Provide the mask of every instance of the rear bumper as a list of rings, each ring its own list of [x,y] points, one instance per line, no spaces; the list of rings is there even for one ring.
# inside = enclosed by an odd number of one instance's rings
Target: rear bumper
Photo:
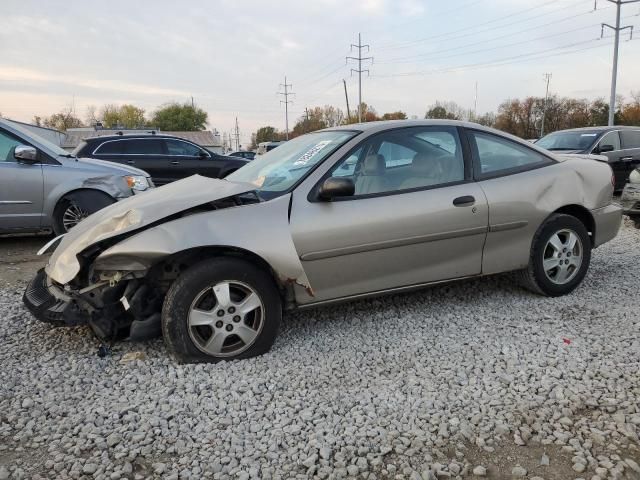
[[[23,302],[29,311],[40,321],[51,324],[55,326],[72,326],[86,324],[88,320],[87,315],[78,308],[77,304],[60,289],[51,283],[46,274],[44,269],[40,269],[28,285],[23,296]]]
[[[595,230],[594,247],[597,247],[615,238],[619,230],[622,220],[622,209],[620,205],[612,203],[610,205],[597,209],[591,211],[595,224]]]

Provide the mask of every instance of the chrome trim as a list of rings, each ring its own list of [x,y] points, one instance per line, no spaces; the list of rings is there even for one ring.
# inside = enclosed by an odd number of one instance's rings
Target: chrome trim
[[[405,238],[370,243],[307,253],[299,257],[304,261],[311,261],[370,251],[404,246],[421,243],[425,243],[479,234],[487,233],[487,227],[475,227],[465,229],[440,233],[436,233]]]
[[[5,201],[0,201],[0,204],[16,205],[17,204],[32,204],[32,202],[31,201],[23,200],[7,200]]]
[[[45,244],[37,253],[38,256],[42,255],[47,252],[52,245],[61,240],[63,236],[64,237],[65,233],[54,238]]]
[[[490,225],[489,230],[491,232],[498,232],[512,230],[522,228],[528,225],[529,221],[523,220],[521,221],[517,221],[504,223],[500,224]]]

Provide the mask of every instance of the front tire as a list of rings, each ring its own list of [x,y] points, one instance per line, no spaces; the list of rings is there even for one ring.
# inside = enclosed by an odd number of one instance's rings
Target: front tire
[[[86,190],[69,193],[60,199],[54,210],[52,226],[55,235],[61,235],[66,233],[72,228],[89,215],[115,202],[113,198],[103,192]]]
[[[220,257],[198,263],[181,274],[168,291],[162,310],[162,328],[164,340],[168,350],[182,363],[206,362],[247,358],[263,354],[269,350],[276,338],[282,314],[280,295],[270,275],[250,262],[236,258]]]
[[[590,263],[591,253],[591,241],[586,228],[582,222],[573,216],[562,214],[555,214],[550,217],[540,226],[533,239],[530,258],[528,268],[520,272],[525,287],[536,293],[551,297],[566,295],[579,286],[586,274]]]

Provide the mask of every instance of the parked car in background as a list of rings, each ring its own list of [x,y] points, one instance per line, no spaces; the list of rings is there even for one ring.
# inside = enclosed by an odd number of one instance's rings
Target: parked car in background
[[[257,148],[256,155],[260,156],[265,154],[270,151],[285,143],[284,141],[271,141],[267,142],[263,142],[259,143]]]
[[[623,189],[631,172],[640,165],[640,127],[622,126],[605,126],[601,127],[589,127],[557,131],[549,134],[534,143],[538,146],[557,153],[573,153],[598,154],[606,156],[615,176],[615,190],[619,191]]]
[[[123,134],[115,135],[94,137],[83,140],[73,152],[77,156],[89,157],[133,166],[143,169],[150,174],[155,185],[160,186],[196,174],[214,178],[222,178],[247,164],[248,160],[242,158],[219,155],[186,140],[172,136],[156,134]]]
[[[90,214],[117,201],[154,187],[148,174],[140,169],[101,161],[75,157],[58,146],[15,123],[0,119],[0,233],[32,232],[51,229],[58,235],[65,233]]]
[[[634,223],[636,228],[640,228],[640,168],[637,168],[630,173],[628,181],[623,190],[620,201],[623,208],[623,213],[629,216]]]
[[[38,273],[25,291],[24,302],[39,320],[61,324],[88,323],[101,338],[136,337],[143,331],[161,331],[169,351],[182,361],[192,362],[251,357],[268,351],[276,336],[283,308],[302,308],[412,289],[435,283],[517,270],[526,287],[542,295],[559,296],[575,290],[588,271],[592,250],[615,237],[621,223],[621,208],[612,201],[611,169],[603,162],[559,156],[513,136],[475,124],[440,120],[352,124],[300,136],[249,163],[223,181],[195,176],[113,206],[92,217],[65,236],[54,251],[45,270]],[[134,210],[138,216],[125,223],[120,219]]]
[[[256,153],[252,151],[238,151],[228,154],[230,156],[242,158],[244,158],[248,160],[253,160],[255,157]]]

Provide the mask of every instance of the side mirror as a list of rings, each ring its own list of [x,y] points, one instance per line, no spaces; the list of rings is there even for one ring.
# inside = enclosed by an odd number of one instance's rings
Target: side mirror
[[[609,144],[605,144],[598,147],[598,153],[602,153],[614,151],[614,146]]]
[[[38,157],[36,148],[29,146],[19,145],[15,147],[14,153],[14,157],[17,161],[28,164],[33,164],[38,162]]]
[[[355,193],[355,184],[350,178],[330,177],[325,180],[321,186],[318,193],[320,199],[329,201],[337,197],[344,197],[353,196]]]
[[[204,158],[208,158],[211,156],[206,152],[201,150],[198,155],[200,159]]]

